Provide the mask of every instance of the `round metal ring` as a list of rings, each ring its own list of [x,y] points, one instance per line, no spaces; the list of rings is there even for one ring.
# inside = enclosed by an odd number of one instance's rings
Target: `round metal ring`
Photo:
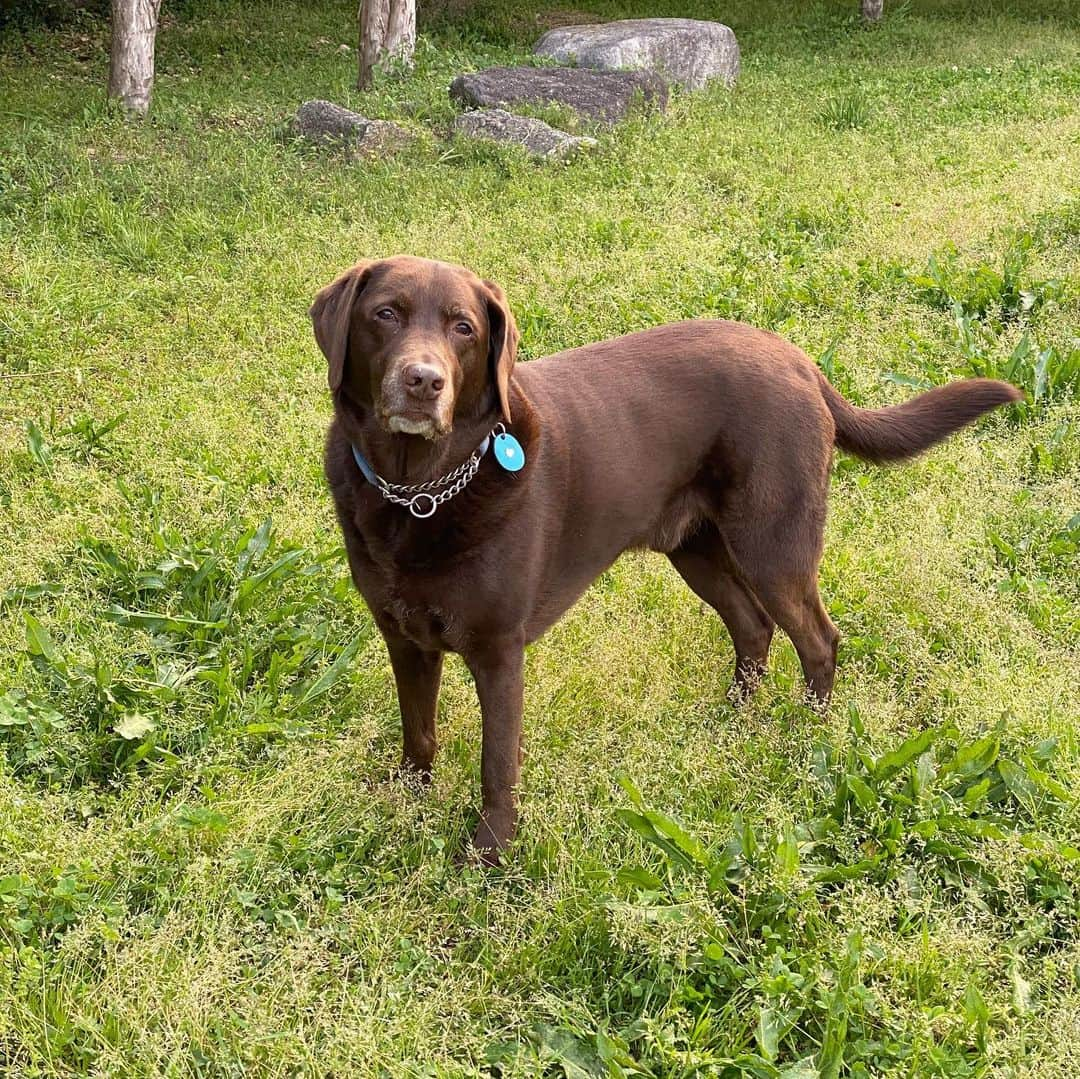
[[[412,515],[417,518],[424,519],[431,517],[438,507],[438,503],[434,497],[430,493],[422,492],[413,496],[409,503],[409,509]],[[422,511],[417,507],[421,499],[427,499],[431,506],[426,511]]]

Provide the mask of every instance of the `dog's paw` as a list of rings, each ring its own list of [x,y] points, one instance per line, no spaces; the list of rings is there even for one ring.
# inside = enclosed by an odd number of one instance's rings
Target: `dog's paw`
[[[516,824],[516,814],[512,811],[486,811],[482,816],[472,840],[459,854],[457,860],[459,865],[477,864],[486,867],[495,867],[500,864],[502,854],[514,835]]]
[[[501,863],[501,851],[497,849],[477,847],[474,842],[470,841],[463,846],[454,857],[454,865],[458,868],[474,867],[486,869],[497,868]]]
[[[418,792],[423,792],[431,786],[432,780],[432,765],[421,765],[407,759],[403,759],[399,766],[391,774],[391,778]]]
[[[755,664],[740,667],[727,691],[727,699],[732,706],[738,708],[746,705],[765,679],[765,667]]]

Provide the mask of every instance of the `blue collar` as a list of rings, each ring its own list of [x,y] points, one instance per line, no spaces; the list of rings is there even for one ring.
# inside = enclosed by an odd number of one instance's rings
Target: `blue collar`
[[[368,483],[374,486],[380,486],[379,478],[355,444],[350,443],[352,454],[356,464]]]
[[[402,485],[389,484],[377,474],[355,444],[349,443],[354,460],[367,482],[376,487],[386,487],[397,490],[404,490],[413,489]],[[481,443],[473,455],[481,459],[490,447],[491,437],[489,433]],[[439,480],[431,481],[423,486],[440,486],[447,482],[453,473],[451,473]]]

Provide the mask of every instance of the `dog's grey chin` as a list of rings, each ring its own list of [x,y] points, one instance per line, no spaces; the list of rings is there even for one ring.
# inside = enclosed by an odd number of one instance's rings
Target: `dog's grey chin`
[[[387,421],[387,426],[390,432],[421,436],[429,440],[433,440],[439,436],[440,432],[434,420],[428,418],[420,419],[397,415],[390,415]]]

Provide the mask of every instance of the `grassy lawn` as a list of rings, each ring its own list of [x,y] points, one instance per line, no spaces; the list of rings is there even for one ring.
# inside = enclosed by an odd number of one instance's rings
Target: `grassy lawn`
[[[192,1],[173,8],[159,36],[159,74],[152,122],[129,126],[104,109],[107,26],[91,18],[55,31],[9,31],[0,50],[0,1075],[667,1076],[1076,1076],[1080,1066],[1080,239],[1080,26],[1064,2],[890,1],[880,29],[860,27],[855,0],[532,4],[423,3],[416,74],[355,92],[355,4]],[[388,659],[346,572],[319,457],[330,405],[306,310],[314,291],[355,259],[399,252],[461,261],[504,284],[523,332],[523,359],[684,316],[733,317],[775,329],[809,351],[854,402],[877,406],[963,374],[1008,373],[1030,396],[902,469],[837,458],[821,590],[842,635],[836,700],[825,718],[803,708],[795,652],[778,636],[770,674],[754,704],[737,712],[724,699],[734,660],[724,630],[659,556],[625,557],[528,656],[522,832],[502,870],[456,869],[452,856],[476,821],[480,716],[464,666],[449,662],[440,711],[441,756],[428,793],[391,779],[400,737]],[[693,14],[730,22],[744,51],[739,86],[676,97],[666,118],[638,116],[601,135],[599,151],[561,167],[444,140],[454,73],[525,57],[540,29],[573,15]],[[314,96],[414,126],[417,143],[389,161],[357,162],[298,148],[284,134],[287,115]]]

